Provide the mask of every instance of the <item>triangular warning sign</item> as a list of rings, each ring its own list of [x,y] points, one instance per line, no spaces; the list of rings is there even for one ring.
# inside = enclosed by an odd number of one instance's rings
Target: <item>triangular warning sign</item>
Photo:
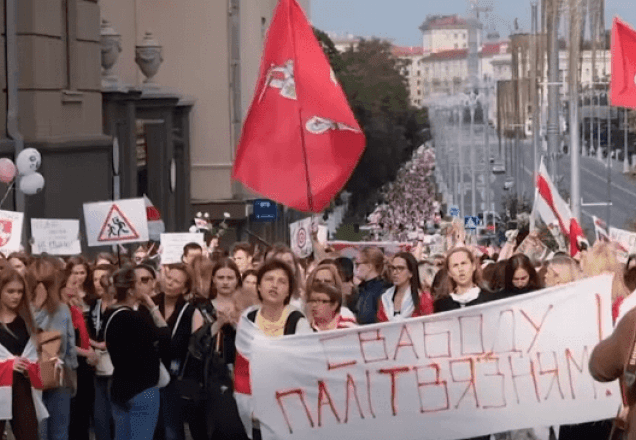
[[[139,235],[132,224],[116,204],[113,204],[108,213],[97,239],[98,242],[106,242],[128,240],[135,240],[139,239]]]
[[[468,229],[476,229],[477,225],[475,223],[473,218],[469,218],[466,223],[465,227]]]

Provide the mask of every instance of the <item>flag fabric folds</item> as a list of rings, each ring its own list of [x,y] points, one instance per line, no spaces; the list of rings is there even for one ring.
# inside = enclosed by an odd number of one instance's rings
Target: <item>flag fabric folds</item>
[[[160,235],[165,232],[165,225],[162,219],[159,211],[153,204],[149,198],[145,194],[143,196],[146,209],[147,219],[148,225],[149,237],[151,240],[160,241]]]
[[[254,191],[285,205],[302,211],[321,212],[347,181],[359,160],[365,145],[365,138],[329,63],[302,10],[296,0],[279,0],[267,36],[254,96],[244,124],[233,169],[232,177]]]
[[[577,255],[582,241],[586,241],[583,231],[577,219],[572,214],[570,208],[566,202],[562,199],[550,178],[542,160],[537,178],[536,185],[537,189],[535,197],[535,203],[533,211],[538,213],[546,224],[557,222],[563,234],[569,238],[571,256]]]
[[[611,37],[611,68],[610,97],[611,105],[629,108],[636,108],[636,31],[618,18],[614,18]]]
[[[610,240],[607,227],[605,221],[595,216],[592,216],[594,225],[596,241],[600,241],[609,242]]]

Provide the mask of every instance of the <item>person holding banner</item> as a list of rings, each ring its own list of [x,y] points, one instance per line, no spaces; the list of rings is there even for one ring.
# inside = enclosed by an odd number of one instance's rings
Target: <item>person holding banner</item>
[[[15,270],[5,266],[0,272],[0,371],[12,378],[10,385],[10,394],[3,394],[0,398],[0,436],[4,436],[6,422],[10,421],[13,434],[16,440],[38,440],[38,420],[46,415],[40,392],[33,392],[32,375],[37,367],[37,343],[35,339],[36,327],[28,301],[26,284],[22,276]]]
[[[489,294],[486,289],[482,287],[481,270],[477,259],[469,249],[465,247],[458,247],[451,250],[447,256],[445,269],[448,275],[446,289],[448,294],[440,297],[434,303],[434,309],[435,313],[463,308],[464,307],[485,303],[496,298]]]
[[[414,256],[408,252],[399,252],[393,256],[389,268],[393,281],[393,286],[389,288],[382,294],[377,315],[378,322],[383,322],[406,319],[412,317],[424,316],[433,313],[433,300],[430,292],[420,290],[421,285],[419,277],[418,263]]]
[[[353,316],[344,318],[340,312],[343,298],[341,291],[332,285],[321,282],[315,282],[308,285],[307,292],[307,299],[309,313],[313,329],[317,331],[323,331],[356,327],[357,325]]]

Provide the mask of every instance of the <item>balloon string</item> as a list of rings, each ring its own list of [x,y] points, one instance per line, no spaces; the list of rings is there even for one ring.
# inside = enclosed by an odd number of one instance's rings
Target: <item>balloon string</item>
[[[15,179],[14,179],[9,186],[2,199],[1,201],[0,199],[0,208],[1,208],[8,195],[14,186],[15,182]]]

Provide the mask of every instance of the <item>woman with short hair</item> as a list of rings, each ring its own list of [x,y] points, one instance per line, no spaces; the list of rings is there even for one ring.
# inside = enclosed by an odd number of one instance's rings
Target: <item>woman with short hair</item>
[[[344,317],[340,312],[342,305],[342,292],[332,285],[320,282],[316,282],[308,284],[307,293],[307,302],[308,316],[314,330],[319,331],[323,331],[356,327],[357,325],[354,317]]]

